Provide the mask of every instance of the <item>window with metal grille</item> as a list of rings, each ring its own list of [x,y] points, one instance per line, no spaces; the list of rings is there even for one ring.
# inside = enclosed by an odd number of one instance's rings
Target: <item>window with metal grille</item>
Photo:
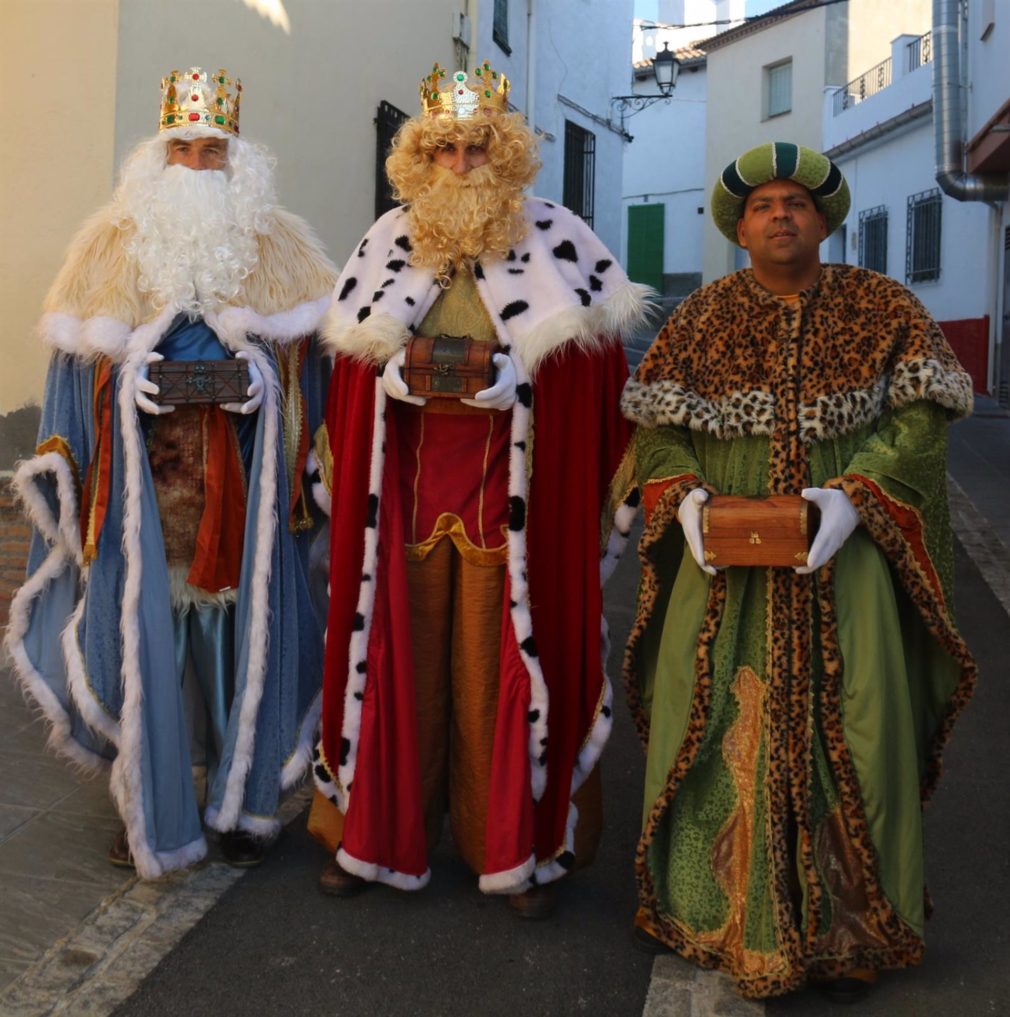
[[[408,118],[407,114],[384,100],[379,103],[374,121],[376,128],[375,209],[375,218],[379,217],[387,211],[397,206],[385,170],[385,163],[394,137],[400,125]]]
[[[565,120],[565,130],[563,204],[584,219],[588,226],[593,227],[595,168],[595,134],[572,122]]]
[[[511,54],[508,38],[508,0],[494,0],[493,11],[493,41],[507,54]]]
[[[934,280],[940,276],[942,193],[935,188],[909,197],[907,208],[906,267],[906,284]]]
[[[888,214],[886,206],[883,205],[859,212],[858,262],[860,266],[882,273],[887,273],[887,250]]]
[[[765,117],[769,118],[790,112],[792,107],[791,97],[792,89],[792,61],[788,60],[765,68],[766,110]]]

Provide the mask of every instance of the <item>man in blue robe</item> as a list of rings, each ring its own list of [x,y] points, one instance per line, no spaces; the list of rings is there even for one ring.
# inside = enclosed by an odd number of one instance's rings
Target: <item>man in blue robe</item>
[[[275,205],[271,160],[264,149],[239,137],[240,82],[194,68],[164,77],[159,133],[131,153],[112,201],[81,228],[45,303],[40,333],[52,352],[36,455],[20,464],[14,481],[34,526],[26,581],[13,600],[6,642],[18,679],[48,717],[53,749],[92,769],[109,769],[111,793],[124,823],[109,856],[149,879],[200,860],[207,851],[204,825],[219,832],[222,854],[233,865],[255,864],[278,829],[279,798],[306,770],[319,711],[322,623],[309,589],[308,557],[316,521],[303,484],[310,435],[320,421],[326,376],[313,336],[334,283],[333,269],[306,223]],[[173,395],[153,377],[161,361],[188,377],[189,396]],[[214,394],[222,367],[243,379],[229,395]]]

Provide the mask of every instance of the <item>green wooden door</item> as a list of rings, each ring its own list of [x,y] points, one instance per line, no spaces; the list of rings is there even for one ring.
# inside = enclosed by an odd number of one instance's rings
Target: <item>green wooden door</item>
[[[628,274],[631,280],[650,285],[659,292],[663,293],[663,270],[665,205],[660,203],[628,206]]]

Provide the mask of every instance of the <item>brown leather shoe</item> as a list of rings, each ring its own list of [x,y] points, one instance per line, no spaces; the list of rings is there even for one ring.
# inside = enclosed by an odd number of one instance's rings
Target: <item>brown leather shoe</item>
[[[116,833],[108,852],[108,861],[114,866],[133,869],[135,866],[129,846],[127,832],[125,826]]]
[[[531,887],[522,893],[509,896],[509,904],[521,918],[531,920],[543,920],[552,916],[556,908],[556,891],[553,883],[548,883]]]
[[[360,877],[348,872],[339,865],[335,858],[330,858],[325,865],[319,878],[319,885],[322,892],[328,895],[340,897],[349,897],[355,895],[368,887],[369,882]]]
[[[256,866],[263,861],[266,851],[266,843],[244,830],[233,830],[220,834],[219,844],[223,858],[230,866],[242,868]]]

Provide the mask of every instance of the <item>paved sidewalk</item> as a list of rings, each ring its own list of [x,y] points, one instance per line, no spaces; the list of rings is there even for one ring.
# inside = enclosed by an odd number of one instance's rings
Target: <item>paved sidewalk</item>
[[[189,874],[147,885],[106,863],[105,852],[118,823],[102,779],[81,778],[68,764],[45,751],[45,733],[4,671],[0,676],[0,1014],[9,1015],[64,1013],[96,1015],[109,1013],[241,875],[214,861]],[[957,537],[1010,617],[1010,416],[990,400],[979,398],[975,416],[952,427],[950,445],[951,506]],[[722,995],[723,986],[673,958],[658,959],[645,1011],[650,1015],[762,1013],[761,1005],[738,1006]],[[287,812],[292,816],[302,803],[294,801]]]

